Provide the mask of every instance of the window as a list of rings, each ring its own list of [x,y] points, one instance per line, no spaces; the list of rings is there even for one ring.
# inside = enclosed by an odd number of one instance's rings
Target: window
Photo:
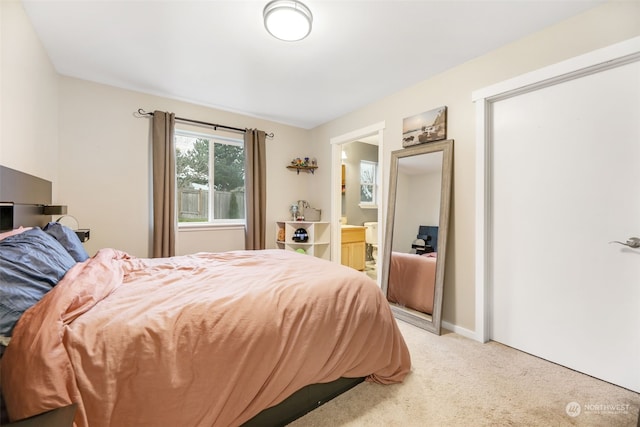
[[[179,225],[196,223],[215,224],[245,224],[245,171],[243,140],[177,130],[175,134],[176,166],[176,201]]]
[[[377,164],[378,163],[364,160],[360,160],[360,207],[377,207],[377,199],[376,197],[377,193],[376,189],[377,175]]]

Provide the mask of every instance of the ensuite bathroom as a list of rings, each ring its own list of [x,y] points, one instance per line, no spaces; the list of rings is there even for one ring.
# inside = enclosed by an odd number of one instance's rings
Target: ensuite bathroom
[[[363,272],[377,281],[378,269],[378,211],[379,207],[377,198],[378,174],[378,146],[370,143],[357,141],[348,143],[342,145],[342,183],[341,206],[341,263]]]

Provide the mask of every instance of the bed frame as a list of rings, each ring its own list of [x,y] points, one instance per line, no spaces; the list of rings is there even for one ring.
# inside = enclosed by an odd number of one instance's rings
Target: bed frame
[[[284,426],[301,417],[334,398],[347,391],[364,381],[364,378],[340,378],[330,383],[322,384],[315,384],[309,385],[299,390],[278,405],[264,410],[247,422],[243,424],[243,427],[269,427]]]
[[[51,182],[4,166],[0,166],[0,231],[6,231],[20,226],[29,227],[38,226],[43,228],[51,219],[51,215],[42,215],[42,206],[51,204]],[[275,406],[264,410],[243,425],[243,427],[273,427],[286,425],[362,382],[365,378],[341,378],[330,383],[309,385],[297,391],[284,401]],[[66,421],[58,421],[68,419],[69,407],[63,407],[35,417],[28,421],[36,421],[37,426],[40,422],[52,427],[63,427],[71,425]],[[6,415],[3,407],[0,415]],[[3,419],[0,425],[6,425]],[[72,404],[74,413],[76,406]],[[60,416],[62,411],[66,416]]]
[[[332,399],[352,388],[364,380],[364,378],[341,378],[333,382],[324,384],[315,384],[307,386],[296,392],[284,401],[273,407],[264,410],[250,420],[243,424],[242,427],[276,427],[285,426]],[[10,423],[3,417],[0,425],[10,427],[72,427],[77,405],[73,404],[56,409],[22,420]]]

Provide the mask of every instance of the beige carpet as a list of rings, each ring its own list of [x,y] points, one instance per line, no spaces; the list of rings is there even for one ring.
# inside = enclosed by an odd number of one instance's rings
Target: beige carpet
[[[291,427],[336,426],[543,426],[627,426],[636,427],[640,405],[640,395],[494,342],[483,344],[446,331],[440,337],[403,322],[398,321],[412,356],[412,371],[402,384],[384,386],[365,382],[292,423]]]

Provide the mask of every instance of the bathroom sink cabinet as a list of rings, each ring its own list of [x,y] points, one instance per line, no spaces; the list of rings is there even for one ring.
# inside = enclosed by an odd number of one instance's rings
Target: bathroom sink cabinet
[[[343,226],[341,230],[341,264],[348,266],[357,270],[362,271],[365,269],[366,249],[365,238],[365,227],[353,226]]]

